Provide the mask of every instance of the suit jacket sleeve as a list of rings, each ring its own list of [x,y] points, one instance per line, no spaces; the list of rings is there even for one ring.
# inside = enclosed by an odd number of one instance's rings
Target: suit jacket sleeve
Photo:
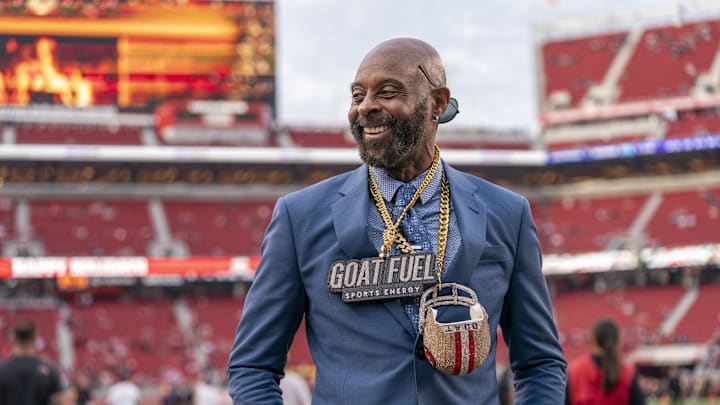
[[[262,244],[262,256],[252,285],[247,295],[242,317],[237,329],[228,364],[229,391],[235,405],[242,404],[282,404],[282,400],[279,382],[282,377],[287,358],[287,353],[301,321],[306,305],[306,297],[299,273],[292,226],[285,199],[281,198],[277,203]]]
[[[560,404],[564,402],[566,378],[566,365],[559,342],[546,283],[542,273],[542,258],[535,225],[532,219],[528,202],[524,199],[515,254],[515,262],[508,292],[505,298],[500,324],[509,350],[510,365],[514,373],[515,397],[515,404]]]

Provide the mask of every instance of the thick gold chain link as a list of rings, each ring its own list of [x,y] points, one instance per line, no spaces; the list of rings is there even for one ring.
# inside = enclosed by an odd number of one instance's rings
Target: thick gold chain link
[[[438,257],[436,269],[438,287],[442,282],[443,265],[446,249],[448,236],[450,211],[450,191],[448,182],[444,172],[443,172],[441,188],[440,203],[440,209],[438,233],[438,250],[437,255]]]
[[[383,234],[383,245],[379,256],[387,259],[394,243],[403,254],[411,254],[415,252],[410,244],[398,230],[405,215],[411,209],[437,173],[440,161],[440,148],[435,144],[435,152],[430,169],[408,204],[401,213],[394,224],[373,173],[372,168],[368,166],[370,189],[371,193],[386,228]],[[450,205],[450,194],[448,180],[443,172],[441,187],[439,225],[438,231],[437,274],[437,279],[440,284],[448,236]]]

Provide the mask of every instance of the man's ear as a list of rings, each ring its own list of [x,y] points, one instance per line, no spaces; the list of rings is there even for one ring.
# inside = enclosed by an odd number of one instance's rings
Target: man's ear
[[[459,112],[457,99],[450,97],[450,90],[446,87],[435,88],[434,94],[435,106],[436,109],[433,111],[433,115],[438,123],[445,123],[451,121]]]
[[[439,117],[443,114],[447,107],[450,99],[450,90],[446,87],[439,87],[433,90],[433,94],[435,103],[435,107],[433,111],[433,116]]]

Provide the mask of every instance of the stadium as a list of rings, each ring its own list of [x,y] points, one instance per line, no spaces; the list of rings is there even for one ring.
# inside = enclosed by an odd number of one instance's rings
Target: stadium
[[[360,165],[354,140],[346,127],[285,125],[276,120],[275,4],[271,1],[187,1],[171,9],[157,1],[26,1],[0,2],[0,306],[0,359],[10,355],[12,325],[27,318],[38,324],[40,354],[58,366],[76,398],[82,391],[100,402],[119,369],[132,374],[147,404],[159,403],[171,393],[190,403],[199,403],[197,385],[226,402],[225,365],[247,291],[260,258],[260,243],[278,197]],[[438,132],[438,145],[448,163],[528,197],[543,250],[543,269],[552,297],[556,321],[566,359],[589,351],[588,330],[597,318],[610,317],[622,327],[624,357],[639,369],[643,391],[659,404],[670,400],[669,376],[677,374],[682,399],[715,404],[720,393],[720,118],[720,10],[697,7],[555,21],[535,26],[536,77],[540,130],[538,137],[523,131],[446,125]],[[302,326],[288,355],[288,368],[304,376],[311,388],[315,371]],[[498,374],[508,367],[507,347],[498,338]]]

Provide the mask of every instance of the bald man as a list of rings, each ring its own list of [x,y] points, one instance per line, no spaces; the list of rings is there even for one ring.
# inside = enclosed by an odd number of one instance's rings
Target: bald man
[[[423,41],[401,37],[378,44],[363,58],[350,89],[349,122],[364,165],[279,199],[264,238],[261,261],[248,294],[228,363],[229,390],[235,404],[282,404],[279,384],[294,334],[305,316],[308,342],[317,370],[312,404],[495,404],[499,401],[494,360],[498,326],[502,328],[515,378],[516,404],[561,404],[564,398],[566,365],[558,341],[546,285],[541,270],[541,254],[527,199],[453,168],[443,161],[435,140],[438,124],[452,118],[451,100],[441,59],[435,49]]]

